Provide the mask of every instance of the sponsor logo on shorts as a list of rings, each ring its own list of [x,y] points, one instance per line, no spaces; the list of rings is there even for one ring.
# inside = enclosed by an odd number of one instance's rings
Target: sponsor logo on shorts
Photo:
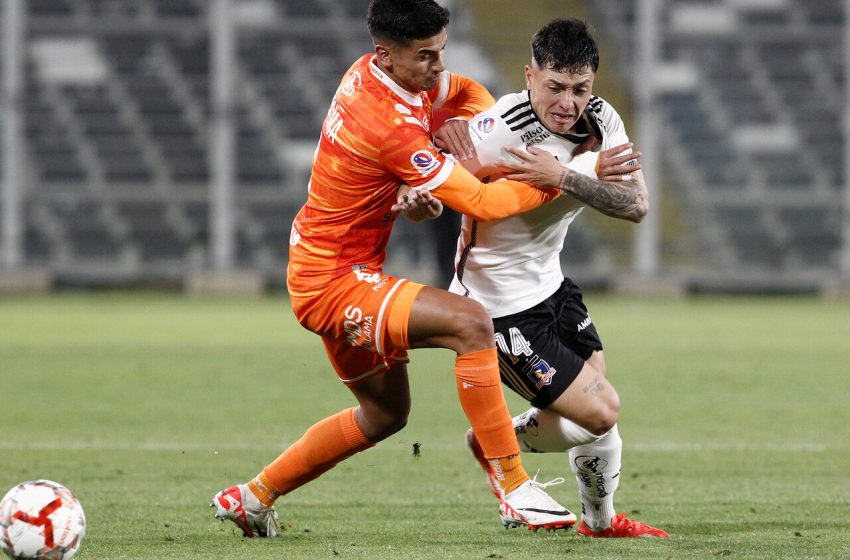
[[[557,372],[557,370],[549,365],[546,361],[541,359],[531,370],[528,376],[535,385],[538,390],[545,386],[550,385],[553,377]]]
[[[487,117],[477,122],[477,127],[478,131],[483,134],[487,134],[493,131],[495,127],[495,120],[491,117]]]
[[[358,307],[350,305],[344,311],[345,320],[343,322],[343,328],[346,334],[347,341],[353,346],[359,346],[371,351],[373,350],[372,334],[374,321],[372,316],[364,315],[362,310]]]
[[[353,272],[359,281],[368,283],[373,285],[371,289],[376,292],[386,285],[388,278],[383,276],[376,272],[371,273],[360,269],[355,266],[353,268]]]
[[[417,150],[411,157],[411,162],[420,174],[424,176],[429,174],[440,165],[440,161],[430,152],[426,150]]]

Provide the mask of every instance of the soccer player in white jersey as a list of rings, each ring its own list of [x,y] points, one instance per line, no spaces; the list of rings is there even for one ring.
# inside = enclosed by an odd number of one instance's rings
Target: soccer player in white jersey
[[[668,533],[614,512],[613,495],[619,483],[622,443],[616,424],[619,408],[619,396],[607,378],[601,340],[584,304],[579,288],[561,272],[560,255],[569,226],[586,205],[614,218],[640,222],[647,211],[647,188],[619,114],[607,102],[591,93],[599,61],[598,48],[585,22],[558,18],[540,29],[532,39],[532,64],[525,67],[527,91],[504,96],[492,107],[470,120],[469,127],[477,155],[460,161],[481,179],[497,180],[501,177],[529,181],[540,173],[529,155],[541,148],[554,154],[566,169],[562,170],[562,190],[569,194],[521,215],[486,223],[464,216],[456,260],[456,272],[450,291],[481,301],[494,320],[502,381],[532,404],[532,408],[513,419],[521,449],[532,452],[568,452],[570,466],[578,482],[583,508],[578,534],[593,537],[669,537]],[[500,495],[498,476],[483,457],[471,428],[466,439],[486,472],[495,494]],[[503,175],[498,164],[512,156],[518,159],[524,170]]]

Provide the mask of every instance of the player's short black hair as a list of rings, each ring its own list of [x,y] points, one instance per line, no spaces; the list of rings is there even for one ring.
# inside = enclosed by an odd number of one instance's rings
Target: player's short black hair
[[[550,69],[559,72],[574,73],[578,72],[590,67],[594,73],[598,70],[599,62],[599,53],[597,44],[592,35],[592,30],[586,22],[576,19],[555,19],[537,31],[532,39],[532,58],[540,69]]]
[[[450,11],[433,0],[370,0],[367,15],[367,26],[374,42],[389,41],[404,45],[416,40],[426,39],[438,35],[443,29],[447,27],[450,19]]]

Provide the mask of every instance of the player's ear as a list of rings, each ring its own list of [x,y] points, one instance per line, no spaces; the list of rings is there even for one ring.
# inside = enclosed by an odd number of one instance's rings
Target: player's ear
[[[392,60],[391,53],[389,48],[381,44],[375,44],[375,51],[378,61],[382,66],[386,67],[391,65]]]
[[[526,82],[526,88],[527,90],[531,90],[531,82],[532,76],[531,69],[529,65],[525,65],[524,69]]]

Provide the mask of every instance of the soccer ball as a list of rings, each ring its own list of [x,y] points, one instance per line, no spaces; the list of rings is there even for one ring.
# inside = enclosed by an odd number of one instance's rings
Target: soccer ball
[[[69,490],[60,484],[47,480],[36,480],[21,483],[10,490],[0,502],[0,548],[13,559],[67,560],[72,558],[79,548],[85,533],[86,522],[84,513],[81,505]]]

